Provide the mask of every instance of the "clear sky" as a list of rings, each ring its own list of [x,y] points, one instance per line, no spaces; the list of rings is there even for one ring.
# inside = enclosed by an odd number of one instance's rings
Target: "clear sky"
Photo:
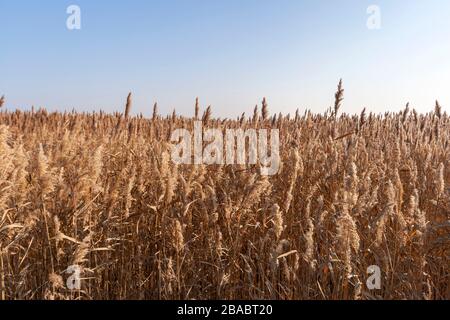
[[[343,112],[360,112],[363,107],[376,112],[400,110],[407,102],[423,113],[432,109],[436,98],[450,112],[450,1],[446,0],[225,0],[136,0],[121,1],[81,0],[0,0],[0,94],[6,94],[8,109],[45,106],[49,110],[67,110],[90,111],[94,110],[121,111],[128,91],[134,92],[134,111],[149,115],[155,100],[159,104],[161,113],[166,114],[176,108],[179,114],[192,115],[195,97],[199,96],[203,106],[212,105],[215,116],[235,117],[244,112],[251,115],[254,105],[266,96],[272,112],[292,113],[297,108],[322,112],[333,103],[333,95],[339,78],[343,78],[346,91]],[[69,31],[66,26],[67,7],[73,3],[81,8],[81,30]],[[369,16],[366,11],[369,5],[378,5],[381,10],[381,30],[368,30],[366,23]]]

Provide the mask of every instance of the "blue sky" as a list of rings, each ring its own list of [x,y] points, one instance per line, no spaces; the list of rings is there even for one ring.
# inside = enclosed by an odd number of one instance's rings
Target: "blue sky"
[[[195,98],[199,96],[203,106],[212,105],[214,114],[232,118],[244,112],[251,115],[254,105],[266,96],[272,112],[294,113],[296,108],[322,112],[333,103],[333,95],[339,78],[343,77],[346,94],[343,111],[351,113],[360,112],[363,107],[376,112],[400,110],[407,102],[422,112],[431,111],[437,98],[448,111],[450,103],[450,2],[446,0],[340,0],[135,0],[121,1],[79,0],[0,0],[0,94],[6,94],[8,109],[44,106],[50,110],[121,111],[128,91],[134,92],[134,111],[149,115],[155,100],[159,103],[161,113],[170,113],[175,107],[180,114],[191,115]],[[69,31],[66,27],[66,9],[71,3],[81,7],[81,30]],[[369,16],[366,12],[368,5],[378,5],[381,10],[381,30],[370,30],[365,26]]]

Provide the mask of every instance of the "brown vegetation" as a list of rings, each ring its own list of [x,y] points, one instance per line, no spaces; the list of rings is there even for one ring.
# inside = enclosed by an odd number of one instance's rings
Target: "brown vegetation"
[[[200,118],[200,107],[197,99],[194,118],[158,116],[156,104],[152,119],[130,116],[131,94],[124,115],[65,113],[6,111],[0,113],[0,299],[449,299],[450,127],[450,118],[436,102],[435,112],[424,115],[409,110],[396,114],[351,116],[338,114],[344,92],[340,83],[335,105],[322,115],[307,112],[292,119],[282,115],[270,117],[266,100],[251,119],[223,120],[213,118],[211,107],[202,116],[210,127],[226,128],[275,127],[280,129],[282,167],[277,176],[262,177],[255,166],[181,166],[171,163],[169,138],[172,130],[181,127],[192,128],[194,119]],[[366,288],[367,267],[378,264],[382,271],[382,289],[370,291]],[[66,288],[67,268],[76,264],[82,268],[82,289],[75,291]]]

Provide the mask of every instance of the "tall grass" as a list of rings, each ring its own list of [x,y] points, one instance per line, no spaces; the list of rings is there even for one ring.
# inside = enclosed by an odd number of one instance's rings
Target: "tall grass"
[[[0,118],[0,299],[449,299],[450,197],[450,119],[437,102],[434,113],[422,114],[407,109],[399,113],[348,115],[337,115],[344,95],[340,82],[334,107],[324,114],[296,113],[295,118],[279,115],[270,116],[266,99],[252,118],[241,117],[236,120],[214,119],[211,107],[202,114],[209,127],[224,128],[280,128],[282,167],[277,176],[261,177],[256,166],[198,166],[176,165],[170,161],[171,146],[168,140],[173,129],[183,127],[192,129],[194,120],[199,119],[201,106],[197,98],[194,117],[160,116],[155,105],[152,119],[131,116],[131,94],[128,99],[125,115],[98,113],[49,113],[42,109],[35,112],[2,111]],[[382,286],[379,291],[366,288],[367,267],[378,264],[382,271]],[[79,265],[82,278],[80,290],[69,290],[66,285],[67,267]]]

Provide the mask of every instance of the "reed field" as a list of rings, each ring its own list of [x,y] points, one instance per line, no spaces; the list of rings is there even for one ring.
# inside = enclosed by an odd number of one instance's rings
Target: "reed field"
[[[133,116],[130,94],[123,114],[32,111],[0,111],[0,300],[28,299],[139,299],[245,299],[318,300],[341,299],[450,299],[450,117],[437,102],[427,114],[420,114],[408,106],[398,113],[348,115],[342,112],[343,89],[341,82],[335,97],[335,104],[322,114],[304,111],[291,115],[272,115],[266,99],[250,114],[234,119],[216,119],[213,109],[195,103],[192,118],[176,115],[161,117],[155,104],[153,117]],[[279,128],[281,167],[275,176],[260,175],[258,165],[178,165],[171,161],[171,132],[178,128],[192,128],[194,120],[201,120],[206,128]],[[368,267],[374,265],[381,269],[381,288],[372,290],[367,287]],[[80,267],[81,287],[75,290],[68,288],[69,266]]]

